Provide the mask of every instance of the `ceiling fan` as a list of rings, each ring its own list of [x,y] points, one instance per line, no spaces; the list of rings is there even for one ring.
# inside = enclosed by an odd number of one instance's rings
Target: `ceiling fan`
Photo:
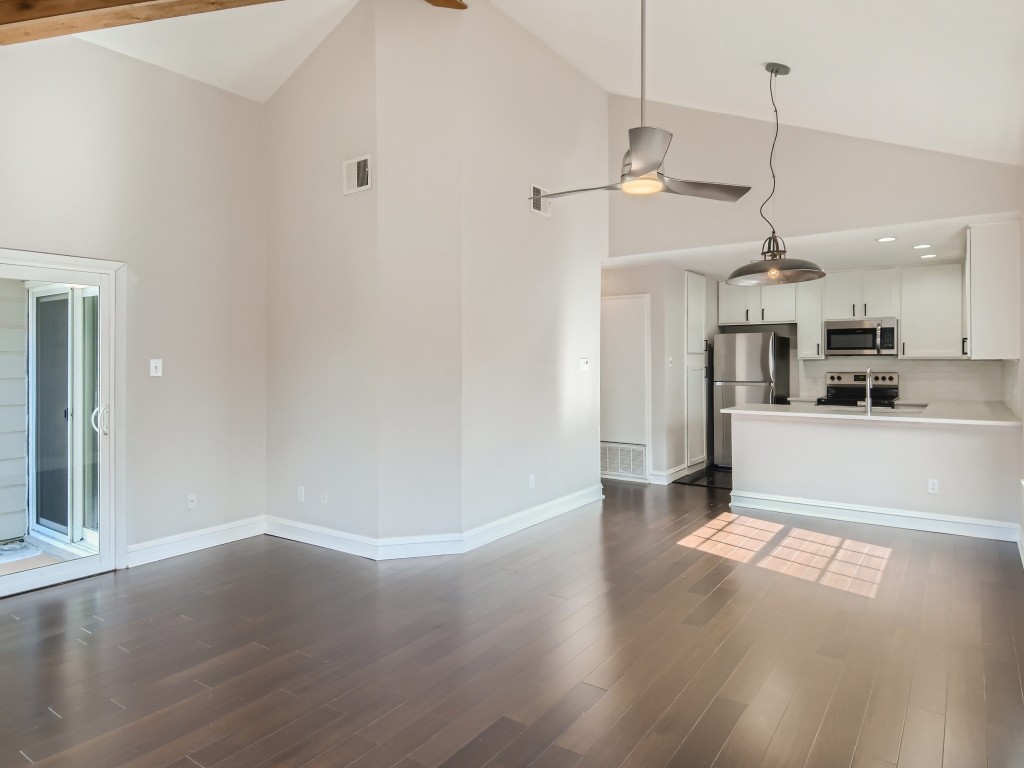
[[[646,125],[646,0],[641,0],[641,68],[640,127],[629,129],[629,148],[624,156],[620,181],[608,185],[532,196],[531,200],[550,199],[585,192],[600,190],[617,190],[636,195],[649,195],[663,192],[672,194],[732,202],[738,201],[751,187],[728,184],[683,180],[666,176],[661,170],[673,135],[667,131]]]

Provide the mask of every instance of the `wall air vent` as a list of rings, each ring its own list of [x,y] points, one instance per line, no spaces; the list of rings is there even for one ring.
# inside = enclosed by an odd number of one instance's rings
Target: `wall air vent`
[[[549,194],[549,190],[533,185],[531,188],[531,197],[530,201],[532,211],[546,217],[550,217],[551,199],[536,199],[540,195]]]
[[[344,163],[344,184],[343,193],[346,195],[370,189],[372,185],[370,162],[370,156],[364,156],[349,160]]]
[[[647,480],[646,451],[646,446],[641,444],[629,444],[606,442],[601,442],[601,465],[600,472],[602,477],[641,480]]]

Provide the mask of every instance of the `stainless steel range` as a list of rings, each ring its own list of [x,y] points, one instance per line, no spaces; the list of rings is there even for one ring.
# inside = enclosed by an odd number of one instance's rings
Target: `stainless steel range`
[[[864,407],[867,394],[868,374],[863,372],[828,372],[826,376],[826,395],[817,399],[817,405],[836,406],[851,406]],[[894,408],[899,397],[899,374],[891,372],[872,372],[870,376],[872,406]]]

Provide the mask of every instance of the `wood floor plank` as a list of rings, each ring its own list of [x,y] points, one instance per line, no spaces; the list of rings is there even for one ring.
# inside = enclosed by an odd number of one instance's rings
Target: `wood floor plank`
[[[743,563],[700,550],[689,536],[730,511],[728,492],[689,486],[639,486],[608,481],[600,515],[592,508],[571,512],[463,555],[377,563],[273,537],[260,537],[0,601],[0,665],[5,671],[0,711],[0,765],[83,768],[231,768],[663,768],[667,766],[873,768],[919,765],[996,768],[1024,766],[1024,691],[1020,685],[1024,634],[1024,571],[1015,544],[744,510],[773,530],[772,549],[787,537],[831,536],[848,548],[879,547],[881,578],[876,595],[867,596],[765,567],[760,557]]]

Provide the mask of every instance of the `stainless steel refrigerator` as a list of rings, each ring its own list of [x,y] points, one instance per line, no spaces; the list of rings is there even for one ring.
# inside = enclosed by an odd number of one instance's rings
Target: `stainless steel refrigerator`
[[[789,338],[773,332],[754,333],[717,334],[714,339],[713,366],[713,393],[714,465],[732,467],[731,415],[721,413],[721,409],[740,405],[763,403],[788,403],[789,391]]]

